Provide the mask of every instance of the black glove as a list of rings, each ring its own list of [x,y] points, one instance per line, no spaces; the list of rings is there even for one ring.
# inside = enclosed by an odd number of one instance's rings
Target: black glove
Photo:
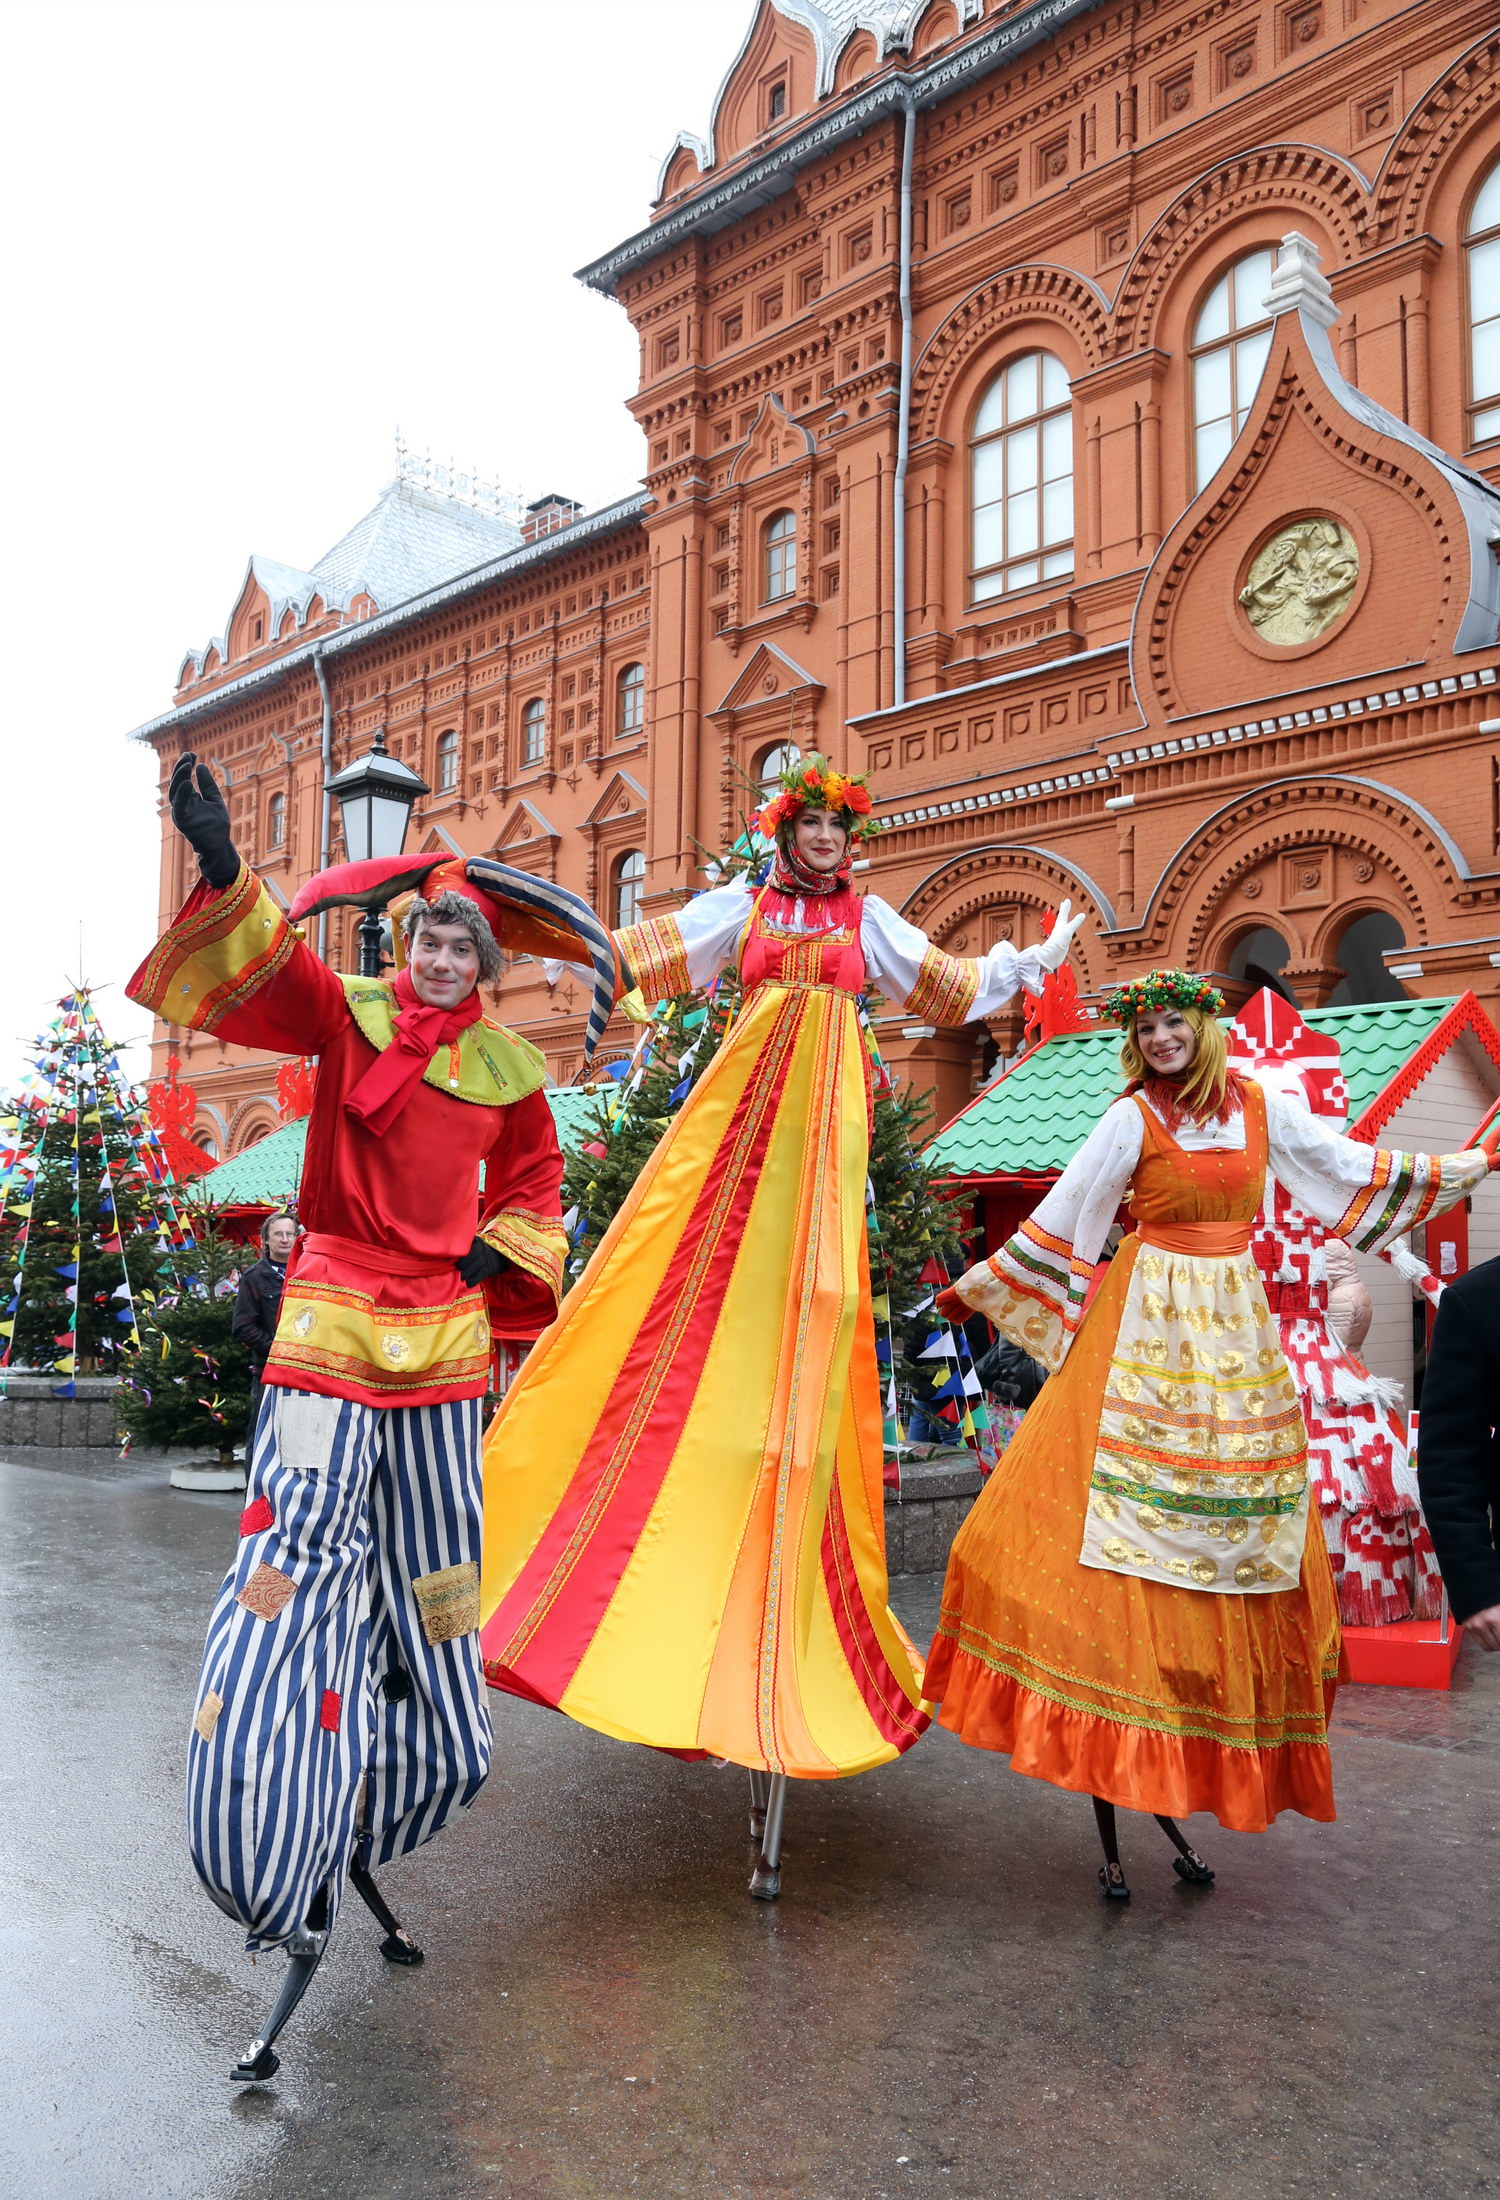
[[[507,1257],[476,1235],[468,1252],[455,1264],[462,1281],[471,1288],[500,1273],[511,1265]]]
[[[201,876],[213,888],[227,887],[239,873],[240,859],[232,841],[230,816],[218,786],[208,766],[198,763],[193,751],[180,756],[169,783],[168,800],[174,824],[197,854]]]

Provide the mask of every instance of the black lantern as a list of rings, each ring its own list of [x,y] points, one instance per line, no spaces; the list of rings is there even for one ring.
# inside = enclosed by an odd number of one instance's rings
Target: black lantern
[[[354,863],[401,854],[412,810],[418,800],[431,791],[425,781],[405,764],[387,754],[384,728],[378,730],[372,751],[343,769],[327,783],[328,793],[338,798],[347,860]],[[379,907],[368,910],[359,926],[361,976],[379,976],[381,915]]]

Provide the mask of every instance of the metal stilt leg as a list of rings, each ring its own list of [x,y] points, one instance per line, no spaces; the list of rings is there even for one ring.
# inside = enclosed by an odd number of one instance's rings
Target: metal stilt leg
[[[759,1846],[764,1833],[769,1775],[757,1769],[751,1768],[748,1773],[750,1789],[749,1830],[750,1840]]]
[[[349,1870],[349,1882],[366,1906],[385,1929],[387,1937],[381,1944],[380,1952],[387,1961],[402,1965],[415,1965],[424,1962],[424,1951],[401,1925],[385,1901],[368,1869],[370,1840],[367,1834],[361,1841]]]
[[[1215,1873],[1188,1842],[1172,1818],[1161,1814],[1155,1814],[1157,1823],[1164,1831],[1178,1853],[1173,1862],[1173,1871],[1188,1884],[1209,1885],[1214,1883]]]
[[[328,1942],[329,1930],[302,1926],[287,1941],[288,1969],[267,2025],[229,2074],[238,2082],[259,2082],[271,2078],[280,2066],[280,2058],[272,2051],[274,2042],[310,1984]],[[324,1903],[321,1893],[317,1902]]]
[[[787,1783],[785,1773],[770,1775],[761,1848],[749,1885],[751,1897],[768,1901],[778,1899],[781,1890],[780,1861]]]

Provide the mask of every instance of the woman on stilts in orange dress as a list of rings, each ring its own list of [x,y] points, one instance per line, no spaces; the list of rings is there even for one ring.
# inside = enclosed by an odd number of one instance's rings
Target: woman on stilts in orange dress
[[[1154,1813],[1177,1851],[1173,1869],[1193,1883],[1214,1877],[1174,1822],[1197,1810],[1236,1830],[1264,1830],[1283,1809],[1334,1819],[1327,1732],[1341,1650],[1336,1594],[1322,1534],[1307,1534],[1309,1490],[1302,1414],[1249,1244],[1268,1164],[1304,1210],[1360,1250],[1376,1251],[1470,1193],[1492,1166],[1483,1150],[1436,1158],[1380,1151],[1342,1138],[1299,1105],[1229,1068],[1216,991],[1190,973],[1163,970],[1111,995],[1108,1012],[1124,1026],[1127,1088],[1020,1231],[999,1252],[966,1273],[945,1299],[980,1312],[1054,1371],[954,1542],[925,1687],[943,1723],[972,1745],[1009,1754],[1013,1770],[1092,1796],[1106,1861],[1099,1877],[1107,1898],[1129,1899],[1116,1841],[1115,1806]],[[1135,1222],[1084,1312],[1105,1237],[1126,1197]]]
[[[766,886],[728,883],[617,935],[622,964],[650,996],[681,995],[737,966],[744,999],[732,1031],[662,1138],[590,1262],[508,1393],[487,1437],[481,1644],[489,1681],[618,1738],[747,1766],[764,1839],[752,1893],[776,1894],[784,1781],[849,1775],[892,1761],[925,1730],[921,1662],[887,1604],[882,1477],[882,1410],[864,1229],[871,1097],[858,997],[871,985],[939,1024],[983,1016],[1064,959],[1073,930],[1065,908],[1046,943],[1020,953],[1005,943],[977,961],[944,956],[882,901],[854,893],[849,876],[857,838],[873,828],[868,790],[807,757],[759,819],[776,852]]]

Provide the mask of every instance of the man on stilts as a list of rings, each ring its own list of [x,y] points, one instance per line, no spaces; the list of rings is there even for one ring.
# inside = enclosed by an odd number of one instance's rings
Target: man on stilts
[[[132,982],[130,996],[167,1019],[252,1047],[319,1055],[299,1208],[304,1230],[288,1269],[252,1452],[239,1550],[212,1614],[190,1743],[189,1830],[193,1861],[212,1900],[245,1926],[250,1953],[285,1946],[291,1962],[270,2021],[231,2075],[260,2081],[279,2067],[272,2045],[321,1958],[347,1878],[385,1928],[389,1961],[422,1960],[379,1894],[371,1868],[412,1852],[474,1800],[489,1768],[491,1725],[477,1639],[481,1520],[480,1425],[493,1329],[512,1339],[538,1335],[555,1314],[566,1253],[559,1198],[562,1167],[538,1051],[482,1014],[477,985],[499,975],[500,947],[576,956],[581,939],[597,976],[591,1042],[607,1014],[616,972],[608,934],[575,896],[489,861],[431,856],[343,865],[312,880],[293,905],[292,918],[341,902],[376,906],[406,891],[405,964],[394,979],[340,977],[314,955],[233,848],[227,809],[210,773],[185,753],[168,788],[173,820],[198,855],[202,881]]]

